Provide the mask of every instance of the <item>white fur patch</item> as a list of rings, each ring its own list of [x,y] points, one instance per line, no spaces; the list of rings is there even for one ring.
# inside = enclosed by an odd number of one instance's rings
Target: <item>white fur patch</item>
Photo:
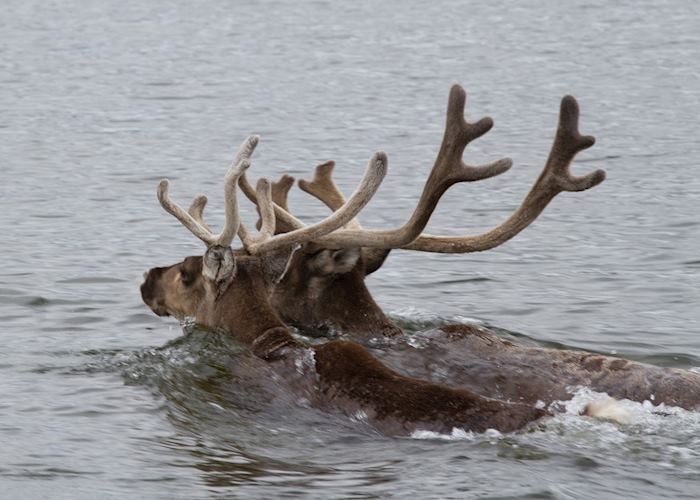
[[[632,415],[620,402],[612,398],[595,400],[588,403],[585,408],[584,415],[604,420],[612,421],[623,424],[629,424],[632,420]]]

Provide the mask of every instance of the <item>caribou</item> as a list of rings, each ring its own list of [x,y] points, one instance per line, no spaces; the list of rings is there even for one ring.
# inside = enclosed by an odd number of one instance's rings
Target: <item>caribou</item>
[[[373,339],[394,338],[389,348],[373,349],[372,353],[384,362],[408,375],[460,387],[505,400],[534,404],[571,398],[577,387],[584,386],[617,398],[668,404],[693,409],[700,407],[700,374],[678,369],[666,368],[588,352],[519,345],[501,338],[484,326],[450,325],[431,331],[422,349],[413,348],[400,330],[375,302],[365,283],[365,277],[381,268],[392,249],[444,253],[468,253],[489,250],[510,240],[535,220],[558,193],[588,190],[605,180],[605,171],[597,170],[582,177],[571,176],[570,165],[577,153],[592,146],[596,140],[579,132],[579,107],[574,97],[566,96],[561,101],[558,125],[549,156],[541,173],[519,207],[505,222],[481,235],[452,237],[427,235],[415,230],[424,227],[442,193],[456,182],[478,180],[505,172],[512,164],[507,157],[476,171],[492,175],[462,175],[467,168],[461,157],[468,143],[487,132],[494,123],[487,117],[471,125],[464,120],[465,91],[454,85],[449,97],[445,130],[441,147],[414,214],[404,230],[414,237],[410,242],[397,237],[397,232],[364,230],[356,218],[349,220],[341,234],[315,239],[293,248],[289,246],[277,256],[276,270],[268,278],[269,297],[274,310],[288,324],[296,327],[306,334],[326,336],[335,331],[366,345]],[[333,161],[318,165],[311,180],[299,180],[299,187],[325,204],[335,213],[347,203],[345,197],[332,178]],[[277,219],[276,233],[283,234],[305,226],[288,211],[287,195],[295,181],[290,176],[284,176],[270,188],[274,212]],[[241,189],[251,201],[258,204],[256,193],[244,175],[238,180]],[[203,211],[206,201],[200,198],[191,207],[190,214],[204,225]],[[432,370],[435,359],[448,370]],[[421,221],[412,227],[410,221]]]
[[[355,193],[332,215],[315,224],[274,235],[276,220],[270,184],[265,178],[258,181],[255,191],[261,216],[260,228],[257,234],[247,230],[240,220],[235,186],[250,164],[250,157],[258,142],[257,136],[251,136],[242,144],[224,179],[225,205],[225,225],[220,233],[215,234],[190,213],[182,208],[169,197],[169,181],[161,181],[156,192],[161,205],[207,246],[203,256],[191,257],[171,266],[154,268],[147,272],[141,291],[144,302],[159,316],[190,317],[203,326],[226,331],[289,382],[290,387],[315,406],[361,417],[388,435],[407,435],[418,429],[450,433],[455,427],[480,433],[492,428],[504,432],[514,431],[545,416],[547,412],[532,405],[502,401],[474,393],[400,374],[378,361],[366,348],[355,342],[337,339],[320,345],[306,345],[295,338],[273,309],[266,284],[265,258],[288,246],[302,245],[312,241],[323,241],[329,244],[355,241],[348,235],[359,236],[359,244],[374,240],[371,235],[363,240],[363,231],[342,229],[366,204],[376,191],[386,172],[388,159],[383,151],[374,154]],[[422,231],[426,218],[417,218],[407,226],[386,234],[398,244],[408,244]],[[495,175],[501,167],[497,165],[482,168],[465,167],[460,175],[465,179]],[[244,246],[236,252],[230,247],[237,234]],[[203,206],[202,198],[197,198],[193,206]],[[437,200],[428,200],[433,207]]]

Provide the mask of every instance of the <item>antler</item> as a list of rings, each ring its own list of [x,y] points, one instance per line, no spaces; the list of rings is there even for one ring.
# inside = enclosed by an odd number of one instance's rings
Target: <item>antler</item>
[[[195,197],[187,211],[187,213],[199,223],[203,227],[208,230],[210,230],[208,224],[204,221],[203,216],[203,212],[206,205],[208,201],[206,195],[200,194]]]
[[[284,209],[285,211],[289,212],[288,205],[288,194],[291,188],[294,184],[295,179],[287,174],[283,174],[278,180],[271,183],[271,198],[273,203]],[[296,228],[288,226],[281,222],[277,222],[275,232],[287,232]],[[260,218],[256,224],[258,231],[261,227],[262,221]],[[345,200],[337,207],[339,208],[346,201]],[[260,208],[256,206],[259,214]],[[256,187],[256,197],[257,195],[257,185]]]
[[[578,130],[579,108],[575,98],[566,95],[562,100],[558,127],[548,160],[541,174],[516,212],[499,226],[481,235],[455,237],[423,235],[402,248],[412,250],[443,253],[470,253],[491,249],[511,239],[536,219],[556,195],[563,191],[582,191],[593,187],[605,180],[605,171],[597,170],[583,177],[573,176],[569,170],[570,165],[577,153],[592,146],[596,140],[591,136],[582,136]],[[344,196],[331,177],[333,166],[326,163],[317,167],[312,181],[299,180],[299,185],[301,189],[317,198],[327,205],[331,210],[335,210],[344,203]]]
[[[251,135],[240,146],[230,166],[224,179],[225,201],[225,223],[221,233],[215,235],[210,231],[208,226],[203,219],[203,211],[208,199],[203,195],[198,195],[191,204],[187,212],[169,198],[169,182],[166,178],[160,181],[157,192],[158,199],[162,207],[169,213],[175,217],[189,230],[209,247],[214,246],[228,247],[239,230],[240,222],[236,192],[236,186],[239,179],[250,165],[250,158],[259,141],[259,136]]]
[[[606,177],[605,171],[600,169],[581,177],[573,176],[569,169],[570,165],[577,153],[592,146],[595,142],[594,137],[581,135],[578,129],[579,105],[573,96],[565,96],[561,102],[558,127],[548,159],[541,174],[518,209],[505,221],[494,229],[480,235],[456,237],[423,235],[403,248],[413,250],[444,253],[469,253],[487,250],[508,241],[533,222],[556,195],[563,191],[577,192],[589,189],[601,183]]]
[[[236,197],[236,185],[240,176],[250,166],[250,162],[244,159],[231,167],[224,180],[225,188],[225,209],[226,217],[224,227],[220,234],[215,235],[191,215],[169,198],[169,182],[166,178],[160,181],[157,192],[158,199],[162,207],[169,213],[175,217],[191,232],[209,247],[214,246],[228,247],[237,233],[240,222]],[[200,211],[198,220],[202,220]],[[203,199],[198,197],[199,201]]]
[[[377,152],[372,156],[358,187],[348,201],[330,216],[320,222],[310,226],[305,226],[274,237],[276,207],[287,214],[285,209],[274,204],[271,184],[265,179],[261,179],[256,189],[261,221],[260,230],[258,236],[252,236],[240,222],[236,193],[236,186],[244,176],[244,172],[250,166],[250,157],[259,141],[258,136],[250,136],[240,147],[225,177],[225,192],[226,222],[221,234],[213,235],[204,221],[203,211],[208,199],[203,195],[199,195],[194,199],[187,212],[169,198],[169,181],[162,180],[158,188],[158,199],[165,210],[174,216],[186,227],[209,247],[216,246],[229,247],[234,237],[238,233],[247,251],[252,254],[258,254],[288,245],[293,245],[321,238],[348,223],[369,201],[376,192],[386,174],[388,161],[385,153]],[[283,177],[278,185],[277,196],[286,206],[286,195],[294,179]]]
[[[508,170],[513,163],[508,157],[483,166],[476,167],[465,164],[462,158],[464,150],[469,143],[489,131],[493,125],[491,118],[484,118],[475,123],[465,122],[464,115],[466,92],[458,85],[454,85],[450,92],[447,110],[446,125],[440,150],[417,205],[408,221],[401,227],[389,230],[363,230],[356,221],[351,223],[351,227],[314,240],[317,244],[336,248],[360,246],[382,248],[398,248],[408,244],[421,234],[444,192],[455,183],[481,180],[498,175]],[[329,198],[329,203],[336,205],[342,198],[330,179],[333,163],[321,165],[316,178],[309,183],[305,183],[307,188]],[[278,205],[273,204],[275,215],[285,223],[300,224],[302,223]],[[250,200],[256,203],[256,198],[244,175],[239,183]]]
[[[345,203],[345,198],[332,177],[332,173],[335,166],[335,162],[331,160],[318,165],[315,169],[313,179],[309,181],[301,179],[297,182],[300,188],[318,199],[328,206],[333,212]],[[357,219],[352,219],[345,228],[361,230],[362,227]]]
[[[445,131],[439,153],[425,185],[417,205],[408,221],[402,227],[391,230],[349,230],[337,232],[316,242],[324,246],[335,247],[361,246],[387,248],[399,248],[411,242],[421,234],[443,193],[455,183],[481,180],[501,174],[511,168],[512,162],[509,158],[504,158],[484,166],[477,167],[466,165],[462,159],[463,151],[469,143],[489,131],[494,124],[491,118],[483,118],[475,123],[466,122],[464,118],[464,110],[467,94],[461,86],[455,84],[451,89],[448,102]]]
[[[346,203],[324,220],[311,226],[304,226],[285,233],[272,236],[274,232],[275,217],[280,210],[288,214],[284,209],[272,201],[271,187],[269,181],[261,179],[256,189],[255,199],[261,213],[261,231],[257,237],[251,237],[245,230],[241,236],[246,250],[252,254],[263,253],[284,246],[319,240],[351,221],[355,216],[369,201],[376,192],[385,175],[389,160],[384,152],[378,152],[373,155],[368,164],[362,179],[356,190]]]

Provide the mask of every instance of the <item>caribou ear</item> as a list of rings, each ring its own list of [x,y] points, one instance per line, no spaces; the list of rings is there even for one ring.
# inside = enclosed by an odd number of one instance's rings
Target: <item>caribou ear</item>
[[[202,257],[197,256],[197,257],[192,256],[186,258],[180,266],[180,274],[183,285],[190,286],[194,284],[202,273],[202,264],[203,260]]]
[[[340,249],[335,250],[331,249],[324,249],[309,259],[308,264],[311,271],[315,274],[319,275],[342,274],[350,272],[356,265],[361,256],[361,250],[356,247],[352,248]]]
[[[207,279],[218,285],[230,283],[235,274],[236,268],[236,261],[232,249],[227,246],[214,245],[209,247],[204,255],[202,263],[202,275]]]

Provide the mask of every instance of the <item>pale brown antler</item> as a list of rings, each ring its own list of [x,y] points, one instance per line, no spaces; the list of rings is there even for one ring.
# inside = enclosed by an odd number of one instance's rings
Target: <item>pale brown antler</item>
[[[574,97],[566,95],[561,102],[557,132],[545,167],[519,208],[505,222],[493,229],[480,235],[456,237],[423,235],[403,248],[413,250],[444,253],[467,253],[487,250],[495,247],[512,238],[534,221],[556,195],[563,191],[577,192],[589,189],[601,183],[606,177],[605,171],[597,170],[587,175],[580,177],[573,176],[568,168],[577,153],[592,146],[595,142],[594,137],[581,135],[578,129],[579,107]]]
[[[345,203],[345,198],[332,177],[332,173],[335,166],[335,162],[331,160],[318,165],[315,169],[313,179],[309,181],[301,179],[297,182],[300,188],[318,199],[328,206],[333,212]],[[346,229],[363,229],[356,217],[346,225]]]
[[[288,203],[288,194],[291,188],[294,184],[295,179],[287,174],[283,174],[278,180],[271,183],[271,198],[273,203],[284,209],[285,211],[289,212]],[[295,227],[291,227],[278,220],[277,222],[275,232],[277,233],[288,232],[296,228]],[[262,221],[260,218],[256,224],[258,231],[261,227]],[[344,204],[345,200],[338,206],[338,208]],[[260,208],[256,206],[259,214]],[[256,187],[256,194],[257,192],[257,185]]]
[[[216,246],[228,247],[237,233],[240,223],[236,193],[236,185],[240,177],[250,164],[249,158],[258,142],[257,136],[250,136],[242,145],[227,173],[224,180],[225,200],[225,223],[221,233],[214,235],[205,224],[202,217],[202,212],[206,203],[206,198],[202,195],[198,196],[190,207],[192,215],[184,210],[169,197],[169,181],[165,178],[159,183],[157,194],[158,199],[162,207],[169,213],[175,217],[189,230],[209,247]]]
[[[249,159],[259,141],[258,136],[250,136],[240,147],[234,159],[235,165],[230,168],[225,179],[226,223],[221,235],[212,235],[203,219],[203,211],[207,201],[205,195],[197,195],[187,213],[168,197],[168,180],[163,180],[159,186],[158,197],[162,206],[208,246],[229,246],[234,236],[238,233],[247,251],[252,254],[264,253],[283,246],[299,244],[325,236],[346,224],[365,206],[376,192],[386,173],[388,161],[384,152],[377,152],[371,158],[364,175],[356,191],[344,205],[324,220],[311,226],[305,226],[274,237],[275,225],[275,205],[272,200],[272,187],[267,180],[261,179],[257,187],[258,208],[261,216],[261,226],[258,236],[251,235],[240,222],[236,197],[236,186],[250,164]],[[286,206],[286,195],[294,179],[282,177],[276,195]]]
[[[318,240],[348,223],[369,201],[376,192],[386,173],[388,162],[385,152],[377,152],[371,157],[362,179],[356,190],[344,205],[325,219],[311,226],[306,226],[278,235],[270,236],[269,229],[271,225],[274,233],[274,216],[280,211],[287,212],[272,201],[271,188],[267,179],[258,184],[255,196],[256,201],[261,213],[262,225],[266,230],[261,232],[257,237],[253,237],[244,230],[241,236],[246,250],[252,254],[258,254],[270,251],[283,246],[300,244],[309,241]]]
[[[195,197],[187,211],[187,213],[191,216],[203,227],[208,230],[210,230],[209,226],[204,220],[203,216],[203,212],[208,201],[207,195],[200,194]]]
[[[186,213],[205,230],[211,232],[208,225],[203,218],[203,212],[209,199],[203,194],[199,194],[194,198]],[[252,155],[259,142],[259,136],[255,135],[251,135],[240,145],[229,170],[244,160],[249,162]],[[233,188],[233,201],[236,202],[235,185],[229,187]],[[240,230],[245,231],[242,227],[239,219],[238,225]],[[245,168],[241,174],[244,176]],[[228,195],[225,200],[228,201]],[[237,212],[237,204],[236,209]]]
[[[272,201],[284,209],[288,211],[288,193],[293,186],[295,181],[294,177],[284,173],[278,180],[271,183],[271,197]]]

